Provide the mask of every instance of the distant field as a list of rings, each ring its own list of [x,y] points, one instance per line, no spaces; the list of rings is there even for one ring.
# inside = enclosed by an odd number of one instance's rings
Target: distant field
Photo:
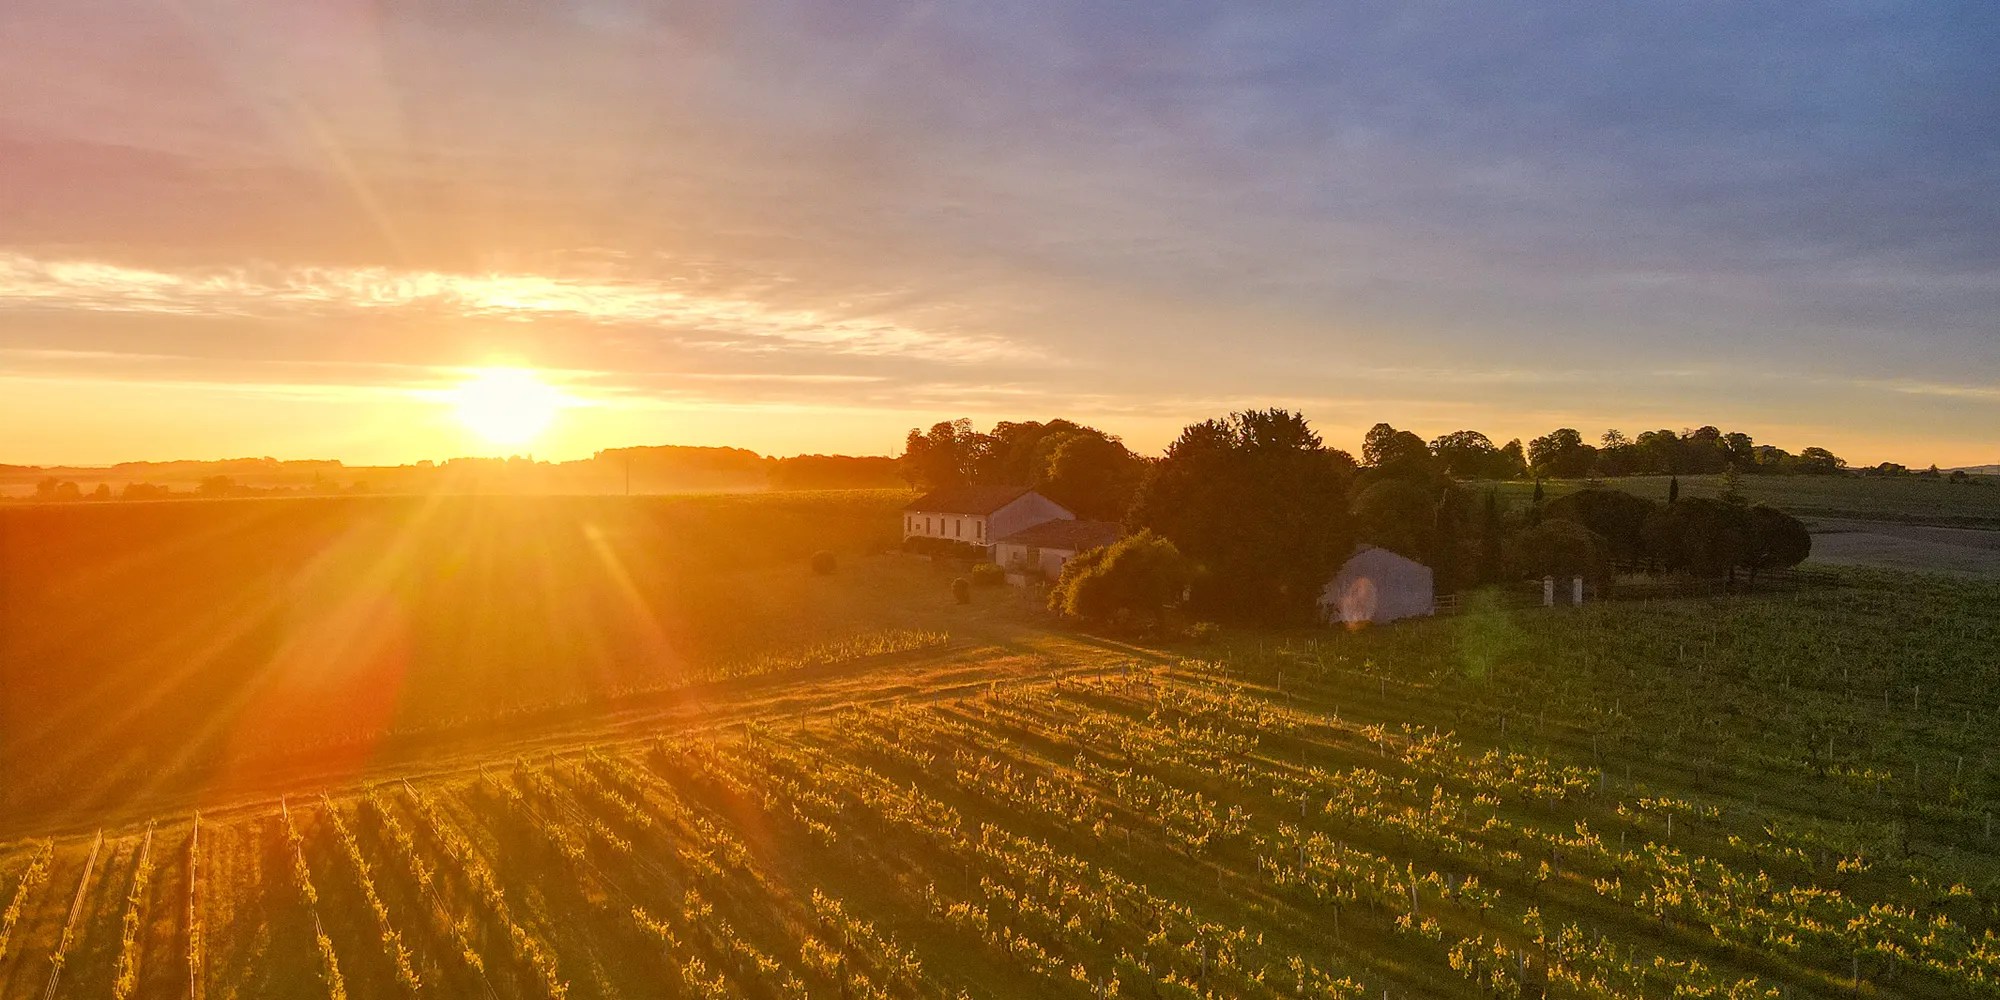
[[[0,820],[51,807],[84,812],[155,789],[211,784],[276,765],[353,770],[393,736],[421,742],[431,734],[526,723],[542,714],[733,674],[825,658],[833,651],[907,643],[924,624],[891,614],[858,615],[849,589],[807,573],[809,555],[824,548],[847,560],[894,544],[901,490],[631,498],[380,497],[0,506],[0,775]]]
[[[1834,476],[1744,476],[1744,491],[1753,502],[1764,503],[1802,517],[1836,518],[1964,527],[2000,528],[2000,480],[1983,476],[1968,484],[1954,484],[1944,480]],[[1603,479],[1604,486],[1663,501],[1667,498],[1670,477],[1640,476]],[[1716,496],[1722,491],[1721,476],[1685,476],[1680,478],[1683,496]],[[1526,503],[1532,495],[1532,482],[1494,483],[1502,496],[1517,503]],[[1545,495],[1552,499],[1584,487],[1584,480],[1558,480],[1545,482]],[[1475,489],[1484,489],[1487,484],[1472,484]]]
[[[2000,585],[1847,570],[1835,585],[1770,595],[1480,613],[1359,632],[1231,632],[1207,647],[1137,645],[1054,629],[1012,588],[980,591],[969,608],[938,601],[950,569],[886,556],[792,600],[859,594],[949,630],[951,643],[799,675],[730,682],[666,713],[605,717],[596,730],[433,761],[375,765],[359,776],[292,789],[288,820],[275,801],[211,804],[198,829],[184,808],[156,815],[149,877],[133,885],[146,817],[113,822],[87,880],[95,826],[0,845],[0,903],[23,901],[0,963],[0,996],[40,996],[61,963],[60,996],[112,996],[120,954],[131,956],[139,996],[333,996],[408,996],[396,955],[426,995],[518,997],[1387,997],[1974,997],[2000,994],[2000,849],[1991,818],[2000,783],[1991,740],[2000,703]],[[21,886],[45,850],[48,878]]]

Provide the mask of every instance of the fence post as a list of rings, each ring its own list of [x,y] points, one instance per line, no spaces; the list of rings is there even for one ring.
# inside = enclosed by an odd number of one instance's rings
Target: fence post
[[[1573,604],[1580,607],[1584,602],[1584,579],[1579,575],[1573,578]]]
[[[1554,580],[1553,576],[1545,576],[1543,580],[1543,604],[1547,607],[1553,607],[1555,602],[1554,595]]]

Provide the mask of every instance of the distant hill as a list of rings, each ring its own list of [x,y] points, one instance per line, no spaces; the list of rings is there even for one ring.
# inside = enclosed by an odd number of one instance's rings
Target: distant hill
[[[1961,471],[1975,475],[1983,475],[2000,476],[2000,464],[1987,464],[1989,465],[1972,466],[1943,470],[1947,472]]]

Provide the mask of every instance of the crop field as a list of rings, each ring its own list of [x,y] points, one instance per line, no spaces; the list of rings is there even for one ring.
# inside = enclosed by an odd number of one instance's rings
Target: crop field
[[[717,691],[700,712],[288,790],[284,795],[20,837],[0,846],[0,996],[931,997],[1965,997],[2000,995],[2000,844],[1993,829],[2000,586],[1972,581],[1843,570],[1834,584],[1771,595],[1487,612],[1353,633],[1241,631],[1186,647],[1048,631],[1011,587],[924,612],[951,632],[949,644],[819,663],[743,698]],[[947,579],[947,570],[888,557],[876,571],[922,591]]]
[[[177,791],[256,781],[271,773],[356,771],[389,752],[432,753],[440,740],[466,742],[643,697],[665,698],[688,685],[928,641],[922,613],[890,577],[859,588],[806,574],[809,555],[824,548],[847,560],[892,544],[900,490],[634,498],[378,497],[0,506],[0,834],[25,817],[54,811],[87,814]]]

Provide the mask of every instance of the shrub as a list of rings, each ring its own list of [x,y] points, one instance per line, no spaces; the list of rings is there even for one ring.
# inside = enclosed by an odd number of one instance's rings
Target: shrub
[[[1049,609],[1060,614],[1109,621],[1123,615],[1142,615],[1159,620],[1168,606],[1178,602],[1190,581],[1190,567],[1173,543],[1145,530],[1105,547],[1088,551],[1069,562],[1049,597]]]
[[[963,577],[952,579],[951,586],[951,591],[955,601],[960,604],[967,604],[971,603],[972,585],[970,580]]]
[[[1585,526],[1569,520],[1552,519],[1518,533],[1511,541],[1510,563],[1518,575],[1531,578],[1555,577],[1561,580],[1580,575],[1601,586],[1610,580],[1609,559],[1602,539]]]
[[[973,566],[970,572],[971,584],[978,586],[994,586],[1004,583],[1006,575],[1005,569],[997,563],[981,563]]]
[[[824,550],[815,552],[811,557],[810,564],[812,572],[817,575],[831,575],[836,571],[837,561],[834,553]]]

